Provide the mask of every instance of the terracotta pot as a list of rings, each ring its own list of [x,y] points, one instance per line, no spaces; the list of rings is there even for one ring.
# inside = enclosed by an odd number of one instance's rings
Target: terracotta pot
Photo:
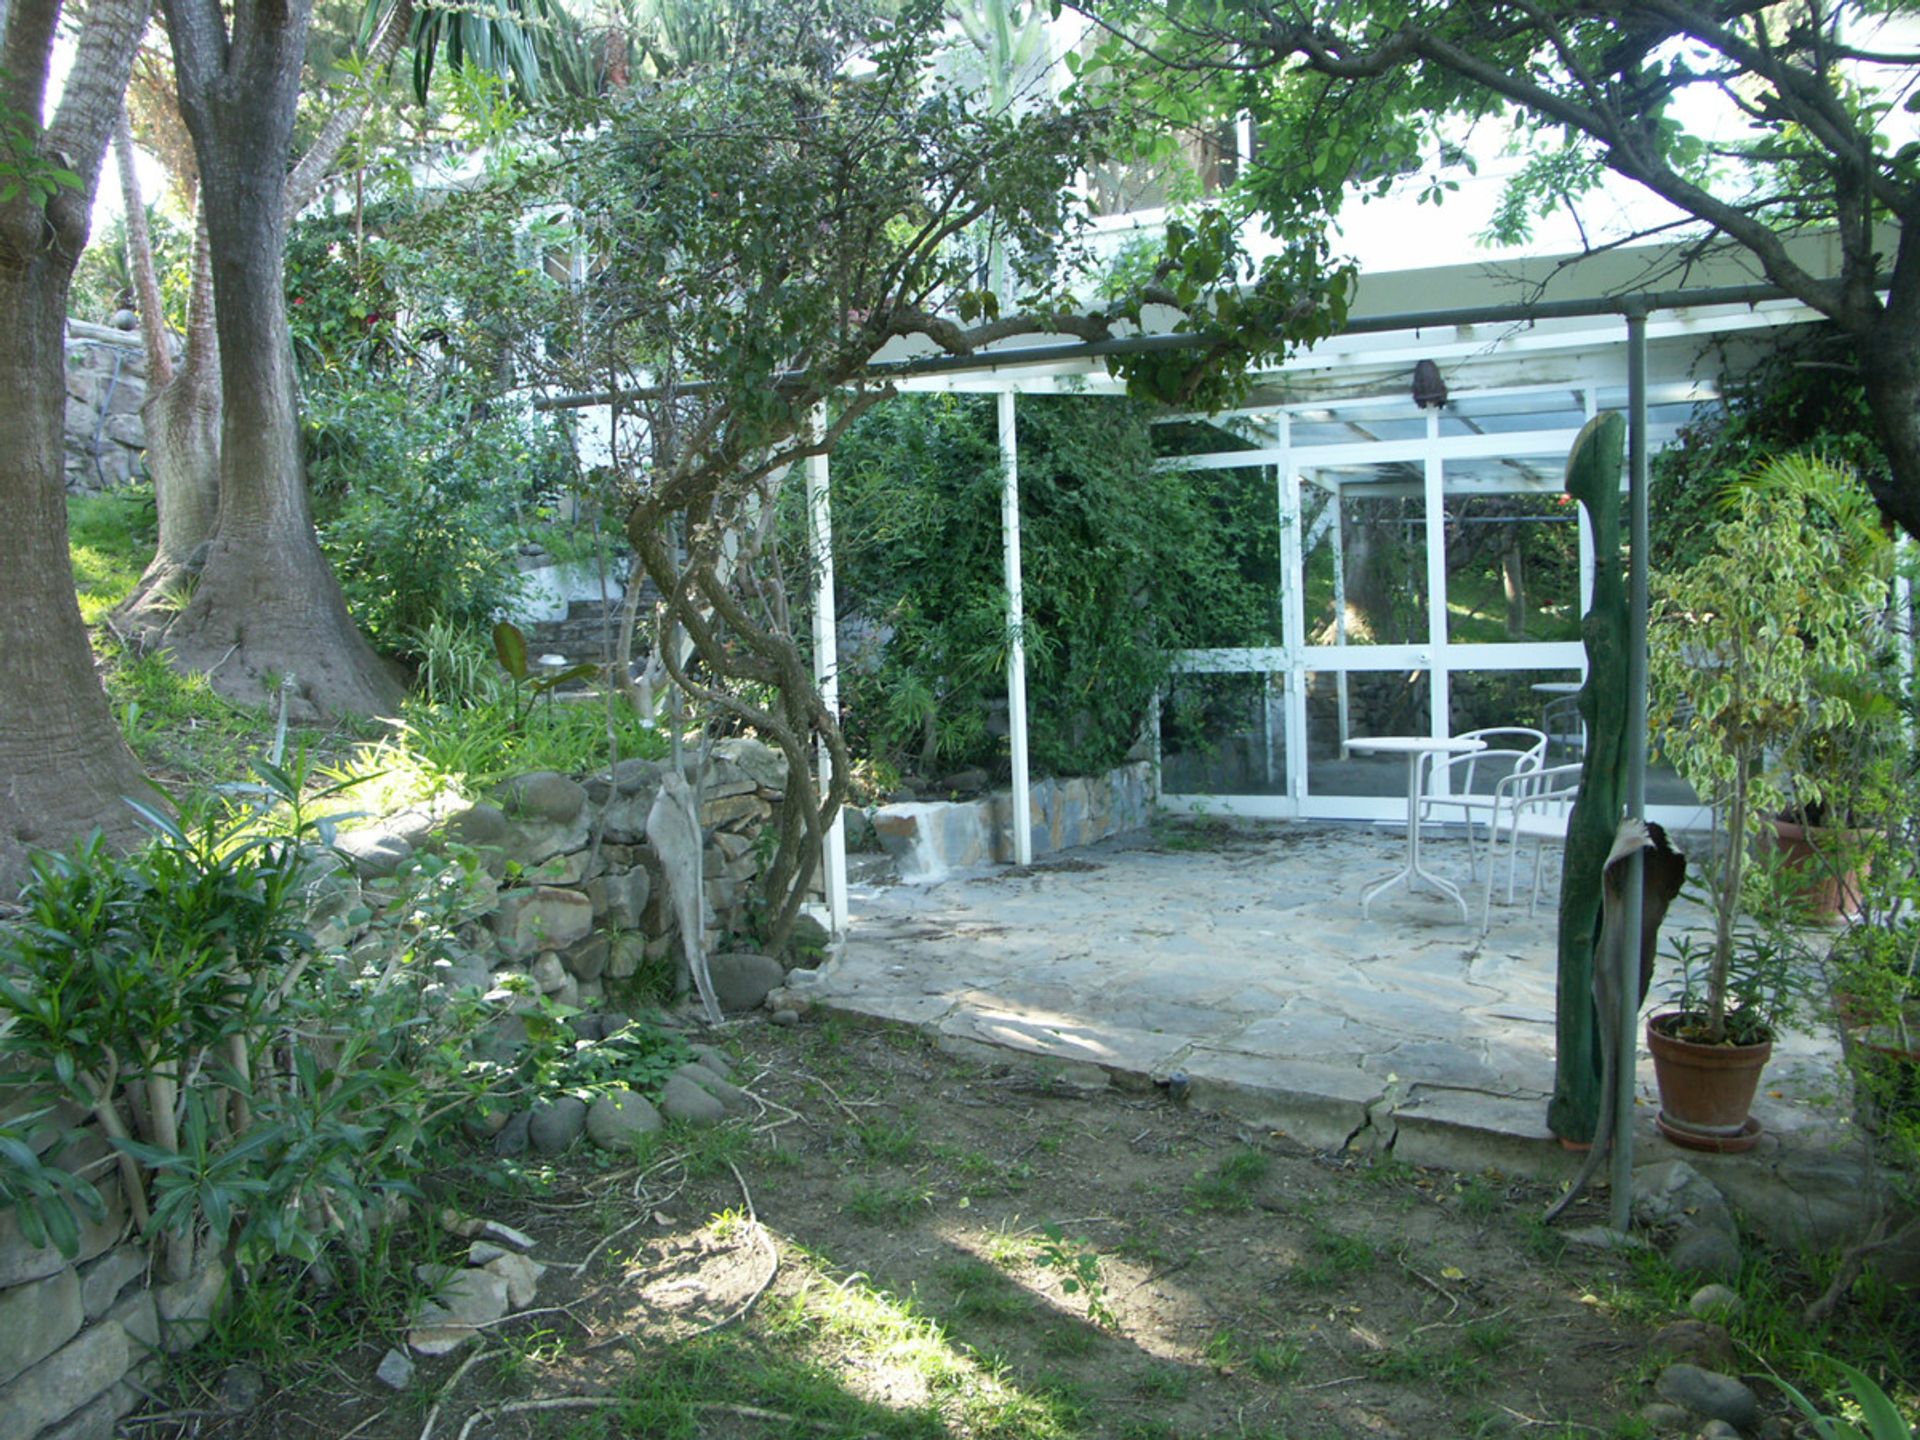
[[[1748,1115],[1761,1073],[1771,1054],[1771,1042],[1745,1046],[1704,1044],[1675,1037],[1667,1031],[1688,1018],[1676,1011],[1650,1017],[1645,1034],[1653,1059],[1661,1100],[1660,1130],[1673,1142],[1689,1148],[1718,1151],[1748,1148],[1760,1131]]]
[[[1852,870],[1837,876],[1819,853],[1823,849],[1830,851],[1835,840],[1849,838],[1848,832],[1816,827],[1777,818],[1773,822],[1775,843],[1788,869],[1805,875],[1799,895],[1816,913],[1837,916],[1852,916],[1859,911],[1861,900],[1860,873]]]

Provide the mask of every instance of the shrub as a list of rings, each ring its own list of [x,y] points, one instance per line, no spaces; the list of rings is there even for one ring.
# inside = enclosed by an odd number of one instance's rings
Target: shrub
[[[1078,397],[1023,398],[1018,414],[1026,643],[1033,764],[1040,773],[1081,773],[1117,764],[1133,744],[1174,649],[1237,642],[1277,629],[1277,555],[1254,516],[1273,496],[1256,471],[1200,474],[1153,470],[1155,454],[1144,411],[1127,401]],[[862,616],[889,638],[864,652],[843,641],[843,691],[849,735],[877,759],[924,773],[938,766],[999,765],[1002,747],[989,716],[1004,705],[1008,632],[1000,521],[1001,474],[992,406],[976,396],[897,400],[863,418],[834,452],[835,574],[844,615]]]

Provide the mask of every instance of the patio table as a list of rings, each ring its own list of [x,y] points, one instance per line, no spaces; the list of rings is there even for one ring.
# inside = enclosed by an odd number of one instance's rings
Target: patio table
[[[1425,880],[1460,906],[1463,922],[1470,920],[1467,904],[1458,887],[1420,866],[1419,788],[1422,756],[1431,753],[1454,755],[1469,754],[1485,748],[1485,741],[1426,736],[1387,736],[1348,739],[1347,749],[1358,753],[1405,754],[1408,765],[1407,859],[1401,869],[1370,885],[1362,894],[1363,917],[1368,916],[1372,899],[1392,885],[1403,882],[1411,894],[1416,878]]]

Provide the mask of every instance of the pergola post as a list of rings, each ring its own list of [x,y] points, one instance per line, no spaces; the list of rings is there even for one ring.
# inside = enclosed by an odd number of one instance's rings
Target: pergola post
[[[813,584],[812,609],[814,676],[827,709],[837,716],[839,707],[836,607],[829,487],[829,459],[823,452],[805,458],[809,523],[808,532]],[[849,918],[844,817],[836,812],[827,830],[822,858],[823,878],[832,931],[843,932]],[[832,759],[824,740],[818,747],[818,779],[823,794],[832,778]],[[824,406],[815,415],[815,435],[824,435],[826,427]]]
[[[1439,452],[1440,430],[1440,409],[1436,407],[1425,410],[1427,447],[1423,463],[1424,532],[1426,549],[1428,623],[1430,702],[1430,734],[1439,738],[1451,734],[1449,673],[1444,660],[1448,638],[1447,583],[1444,496],[1444,463]],[[1442,793],[1446,793],[1447,771],[1441,766],[1436,770],[1442,781]]]
[[[1007,673],[1011,763],[1011,823],[1015,863],[1024,866],[1032,863],[1028,737],[1024,639],[1024,608],[1021,559],[1015,396],[1011,389],[1002,389],[997,396],[998,431],[1003,473],[1002,507],[1004,577],[1008,600],[1008,652]]]
[[[1646,309],[1637,305],[1627,310],[1628,360],[1629,555],[1628,704],[1626,748],[1626,809],[1628,817],[1644,821],[1648,740],[1647,647],[1649,604],[1649,509]],[[1614,1104],[1611,1216],[1613,1227],[1625,1233],[1631,1226],[1634,1103],[1640,999],[1638,941],[1643,929],[1645,854],[1637,849],[1628,861],[1622,931],[1635,951],[1622,967],[1615,1047],[1618,1058],[1615,1096],[1601,1098]],[[1603,1028],[1609,1017],[1596,1017]]]

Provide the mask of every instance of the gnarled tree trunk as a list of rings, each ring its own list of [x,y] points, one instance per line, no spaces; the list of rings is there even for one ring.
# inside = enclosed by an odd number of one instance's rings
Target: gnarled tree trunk
[[[8,520],[0,529],[0,829],[0,894],[12,894],[24,876],[30,846],[61,846],[94,827],[125,839],[136,834],[132,813],[121,800],[144,789],[144,778],[111,716],[76,601],[69,561],[62,440],[66,400],[64,336],[70,277],[87,238],[94,187],[146,13],[144,0],[95,0],[83,20],[72,69],[55,119],[34,149],[40,162],[62,166],[81,177],[80,188],[60,187],[48,199],[26,186],[0,208],[0,435],[0,505]],[[41,115],[59,5],[55,0],[16,0],[0,9],[0,99],[30,126]]]
[[[292,676],[299,696],[318,714],[388,711],[397,704],[401,687],[356,629],[314,533],[298,430],[283,281],[286,167],[312,0],[242,0],[232,8],[231,28],[218,0],[170,0],[165,6],[183,115],[194,140],[211,251],[223,405],[218,522],[194,596],[168,634],[181,664],[207,672],[216,688],[238,698],[262,700],[272,683]]]

